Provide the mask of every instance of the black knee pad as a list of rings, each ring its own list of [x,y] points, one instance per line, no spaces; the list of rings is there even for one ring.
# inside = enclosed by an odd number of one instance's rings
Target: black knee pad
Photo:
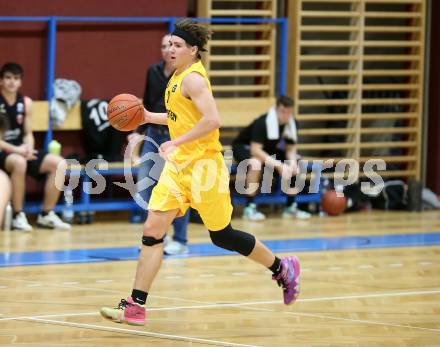
[[[162,243],[164,240],[164,238],[158,239],[155,238],[150,236],[143,236],[142,239],[142,244],[146,246],[153,246],[157,244]]]
[[[228,226],[221,230],[217,231],[209,231],[212,242],[217,246],[228,250],[237,252],[245,256],[247,256],[251,253],[255,246],[256,240],[254,236],[248,233],[238,230],[233,229],[229,223]]]

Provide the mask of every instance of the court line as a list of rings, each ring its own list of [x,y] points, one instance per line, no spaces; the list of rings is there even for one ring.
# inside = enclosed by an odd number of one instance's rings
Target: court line
[[[107,279],[103,280],[97,280],[94,282],[101,284],[106,284],[114,282],[114,280],[110,279]]]
[[[222,341],[205,339],[183,336],[158,333],[129,329],[110,327],[92,324],[80,323],[69,322],[36,318],[29,318],[25,320],[39,322],[43,323],[48,324],[60,325],[93,330],[108,331],[133,335],[137,335],[163,339],[172,340],[182,341],[194,343],[201,343],[220,346],[241,347],[260,347],[256,345],[251,345],[227,342]]]
[[[322,315],[306,313],[293,312],[287,311],[283,311],[282,314],[292,315],[297,316],[311,317],[323,319],[338,320],[351,322],[358,323],[378,325],[388,326],[402,328],[407,328],[416,330],[420,330],[432,332],[436,332],[440,333],[440,329],[427,328],[408,325],[375,321],[355,319],[346,318],[331,316]],[[256,311],[273,312],[277,313],[279,312],[273,309],[251,307],[243,306],[242,308],[248,309]]]
[[[395,297],[408,296],[427,295],[440,294],[440,289],[435,290],[404,292],[391,292],[368,294],[364,294],[344,296],[326,297],[310,298],[298,299],[297,302],[317,302],[337,300],[365,299],[372,298]],[[224,303],[214,304],[208,303],[201,305],[183,306],[148,308],[148,312],[157,311],[170,311],[175,310],[198,309],[218,308],[227,307],[238,307],[271,304],[277,304],[284,305],[280,298],[279,300],[269,301],[241,302],[243,303]],[[95,312],[58,314],[46,315],[28,316],[10,317],[0,318],[0,321],[31,319],[36,318],[40,319],[43,318],[84,316],[89,315],[100,315],[97,311]]]
[[[305,313],[287,312],[283,313],[293,315],[299,316],[312,317],[316,318],[336,320],[367,324],[387,326],[395,327],[400,328],[407,328],[416,330],[420,330],[433,332],[440,333],[440,329],[428,328],[414,326],[410,325],[391,323],[375,321],[356,319],[338,317],[322,315]]]
[[[80,286],[72,287],[71,285],[67,285],[58,283],[47,283],[39,281],[31,280],[26,280],[0,277],[0,280],[20,282],[35,284],[40,284],[49,287],[57,287],[73,289],[78,290],[86,290],[102,292],[110,293],[114,294],[127,295],[126,291],[101,288],[93,287],[88,287]],[[156,295],[149,295],[150,297],[155,298],[171,300],[190,302],[197,303],[207,304],[208,302],[196,300],[181,298],[175,297],[171,297]]]
[[[283,311],[282,314],[292,315],[297,316],[312,317],[316,318],[325,319],[345,321],[357,323],[369,324],[378,325],[388,326],[402,328],[407,328],[416,330],[420,330],[440,333],[440,329],[427,328],[408,325],[375,321],[355,319],[346,318],[331,316],[322,315],[306,313],[293,312],[287,311]],[[243,306],[242,308],[258,311],[281,313],[273,309],[262,308],[254,307]]]
[[[433,232],[378,235],[367,235],[328,237],[321,237],[294,239],[263,240],[263,243],[277,253],[292,252],[307,252],[354,249],[378,249],[383,248],[436,246],[440,245],[440,232]],[[116,261],[138,260],[138,247],[111,247],[109,248],[92,248],[61,250],[36,251],[0,253],[0,267],[23,266],[52,264],[93,263]],[[168,259],[188,258],[212,256],[229,256],[234,254],[228,251],[217,247],[210,243],[189,244],[189,253],[184,255],[169,256]]]
[[[423,266],[432,265],[432,262],[426,262],[428,261],[424,262],[419,262],[419,264]]]
[[[440,294],[440,289],[438,290],[421,291],[405,292],[393,292],[383,293],[365,294],[345,296],[326,297],[310,298],[299,299],[295,302],[316,302],[327,301],[340,300],[363,299],[373,298],[394,297],[408,296],[419,295],[425,295]],[[240,303],[209,304],[205,305],[183,306],[179,307],[167,308],[168,307],[160,308],[152,308],[148,311],[160,311],[169,310],[190,309],[209,308],[226,307],[237,307],[254,305],[275,304],[283,304],[280,297],[280,300],[264,301],[260,301]]]

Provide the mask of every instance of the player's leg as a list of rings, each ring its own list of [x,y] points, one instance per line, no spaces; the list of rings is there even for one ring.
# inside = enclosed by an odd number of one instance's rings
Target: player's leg
[[[169,137],[165,131],[154,126],[150,126],[147,131],[141,151],[141,160],[138,169],[138,177],[137,186],[138,194],[145,203],[149,203],[152,193],[152,191],[158,180],[163,169],[165,162],[158,154],[158,146],[167,141],[169,141]],[[165,254],[175,254],[184,252],[186,249],[186,229],[189,219],[189,211],[183,217],[177,218],[173,221],[174,233],[173,241],[177,237],[177,242],[169,241],[164,248]],[[148,214],[148,210],[144,212],[145,218]]]
[[[184,254],[188,252],[187,239],[187,229],[190,217],[190,210],[188,209],[185,214],[181,217],[177,218],[173,221],[173,234],[172,241],[168,241],[164,249],[164,253],[168,255],[173,255]]]
[[[172,238],[168,238],[166,245],[164,247],[164,254],[171,255],[175,255],[184,254],[188,252],[187,241],[187,229],[189,221],[190,215],[190,209],[188,209],[184,215],[180,217],[174,219],[172,223],[173,227],[173,234]],[[160,143],[162,143],[171,140],[167,129],[164,133],[159,134]]]
[[[255,261],[269,269],[273,272],[273,279],[278,281],[279,285],[283,286],[284,296],[284,302],[287,304],[294,302],[299,293],[299,279],[300,271],[298,259],[295,257],[288,257],[281,260],[273,254],[270,250],[251,234],[232,228],[231,224],[232,206],[229,191],[226,187],[228,183],[228,175],[224,174],[225,167],[222,158],[216,158],[217,171],[215,172],[206,165],[195,166],[192,173],[192,187],[200,187],[200,192],[193,193],[191,205],[197,209],[205,225],[209,231],[212,242],[219,247],[236,252]],[[203,182],[208,182],[212,179],[216,180],[209,186],[203,185]]]
[[[266,216],[262,212],[258,211],[257,206],[254,201],[255,197],[260,190],[260,185],[264,164],[259,159],[255,157],[251,157],[250,160],[251,165],[248,168],[246,175],[246,188],[248,189],[251,187],[259,187],[256,189],[252,189],[246,196],[246,206],[243,212],[243,218],[246,220],[257,221],[261,221],[265,220]]]
[[[240,254],[247,257],[271,270],[273,274],[272,279],[277,281],[279,285],[283,288],[284,300],[284,304],[289,304],[294,302],[299,294],[299,285],[300,267],[298,259],[294,256],[288,257],[281,259],[275,256],[271,250],[267,248],[264,244],[252,235],[252,234],[235,229],[229,223],[226,227],[220,230],[213,230],[208,227],[212,242],[217,246]],[[203,212],[199,211],[201,215],[203,220]]]
[[[166,163],[158,183],[153,190],[151,198],[149,202],[149,211],[146,223],[145,221],[142,242],[142,249],[140,253],[133,290],[131,296],[126,300],[122,300],[118,307],[113,309],[104,306],[101,310],[102,317],[118,322],[125,322],[129,324],[140,325],[145,324],[145,309],[144,305],[147,298],[150,287],[161,265],[163,254],[163,238],[171,223],[177,215],[182,215],[189,206],[189,202],[185,199],[184,190],[179,184],[178,173],[173,169],[174,165]]]
[[[245,183],[245,188],[249,190],[250,187],[259,187],[251,190],[246,194],[246,205],[243,211],[243,219],[254,221],[261,221],[266,218],[264,214],[257,210],[257,206],[254,202],[254,198],[260,190],[259,188],[262,175],[263,163],[257,158],[251,156],[249,146],[241,144],[234,144],[233,147],[234,159],[239,163],[239,169],[242,167],[246,169],[246,173],[237,172],[237,177],[246,174]],[[244,167],[240,165],[245,160],[249,161],[249,166]]]
[[[163,238],[169,227],[179,211],[178,208],[170,211],[149,211],[148,218],[144,225],[142,244],[142,248],[138,263],[134,285],[134,289],[147,293],[149,291],[151,284],[159,269],[162,262],[163,248]],[[139,298],[145,303],[146,298]],[[132,298],[136,301],[137,298]]]
[[[44,191],[43,211],[47,212],[53,209],[59,199],[61,192],[57,187],[61,187],[63,185],[65,178],[65,174],[67,167],[65,160],[61,157],[53,154],[46,154],[43,158],[39,170],[39,174],[46,174],[46,179]],[[58,169],[59,174],[56,175]]]
[[[282,214],[283,218],[290,218],[295,217],[299,219],[307,219],[311,217],[311,214],[305,211],[299,209],[296,201],[296,197],[298,193],[298,190],[296,186],[296,176],[299,171],[299,169],[297,161],[291,161],[289,165],[292,165],[294,168],[294,173],[292,177],[281,177],[283,189],[287,196],[286,205],[284,209]],[[286,159],[286,155],[284,151],[279,151],[276,157],[283,161],[287,160]],[[296,150],[293,151],[295,152],[291,154],[292,157],[296,157]]]
[[[38,216],[37,221],[38,226],[45,228],[65,230],[71,229],[71,225],[62,221],[55,213],[53,210],[60,197],[61,191],[56,187],[61,187],[64,183],[67,166],[66,162],[62,157],[42,151],[39,151],[35,160],[29,161],[28,168],[28,173],[35,178],[41,178],[44,174],[46,177],[42,210]]]
[[[5,160],[5,170],[9,173],[11,181],[12,187],[12,205],[14,214],[12,222],[12,228],[18,230],[25,231],[27,232],[32,230],[31,226],[28,222],[26,216],[23,211],[25,191],[26,170],[27,166],[27,160],[22,156],[18,154],[13,153],[8,155]]]
[[[282,216],[287,219],[294,217],[300,219],[308,219],[312,216],[309,212],[299,209],[298,205],[296,201],[296,197],[298,193],[298,190],[292,187],[287,189],[286,193],[287,197],[286,204],[283,211]],[[296,178],[294,177],[288,182],[284,183],[286,187],[289,185],[294,186]]]
[[[201,163],[194,166],[191,172],[192,180],[191,185],[192,197],[191,206],[198,210],[204,224],[210,232],[210,237],[214,244],[222,248],[237,252],[258,262],[266,267],[272,266],[275,260],[275,255],[251,234],[241,231],[233,229],[230,223],[233,209],[231,202],[230,193],[228,187],[229,177],[225,172],[226,169],[223,160],[221,156],[212,158],[210,165]],[[208,186],[207,182],[212,182]]]
[[[0,227],[3,226],[3,219],[5,210],[11,196],[11,187],[9,178],[7,174],[1,170],[0,171],[0,187],[2,187],[2,192],[0,195]]]
[[[145,221],[142,242],[142,248],[139,256],[134,284],[131,296],[126,300],[123,298],[117,308],[102,307],[100,311],[102,316],[107,319],[120,323],[124,322],[131,325],[145,325],[145,304],[150,287],[161,265],[163,256],[163,238],[171,223],[179,211],[178,209],[167,211],[149,211],[146,223]]]

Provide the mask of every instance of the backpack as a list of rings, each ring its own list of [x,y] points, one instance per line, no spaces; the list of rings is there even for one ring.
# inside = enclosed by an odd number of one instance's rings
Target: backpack
[[[401,180],[391,180],[384,183],[383,189],[381,191],[377,196],[372,199],[372,205],[374,208],[388,210],[403,210],[407,208],[407,196],[406,187],[405,183]]]
[[[360,211],[361,209],[365,208],[366,204],[370,202],[370,196],[364,193],[361,188],[361,182],[357,182],[350,185],[344,187],[344,195],[347,201],[347,205],[346,212]]]

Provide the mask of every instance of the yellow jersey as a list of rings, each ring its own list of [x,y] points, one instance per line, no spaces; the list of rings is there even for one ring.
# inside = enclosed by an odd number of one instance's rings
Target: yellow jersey
[[[186,133],[193,128],[196,123],[202,118],[202,116],[192,101],[192,100],[182,95],[181,90],[181,85],[185,76],[192,72],[196,72],[203,76],[207,83],[210,91],[212,92],[211,85],[205,69],[200,60],[199,60],[179,74],[174,73],[168,83],[165,93],[165,104],[167,112],[167,123],[169,130],[171,139],[174,139]],[[172,154],[172,159],[178,163],[190,162],[198,158],[205,157],[210,154],[221,152],[222,147],[219,140],[219,130],[217,129],[196,140],[179,146],[176,151]]]

